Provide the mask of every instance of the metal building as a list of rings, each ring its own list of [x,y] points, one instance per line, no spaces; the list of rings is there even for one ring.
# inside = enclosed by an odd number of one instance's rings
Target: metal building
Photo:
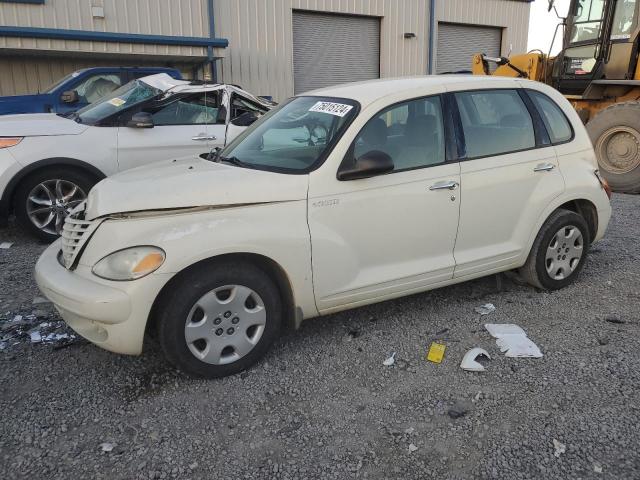
[[[166,65],[178,67],[188,76],[208,75],[210,64],[216,65],[211,74],[219,81],[238,84],[258,95],[271,95],[277,101],[306,90],[334,84],[372,78],[470,70],[472,54],[481,51],[495,56],[526,51],[530,0],[0,0],[0,95],[32,92],[80,66],[111,64],[132,65]]]
[[[225,81],[239,84],[259,95],[272,95],[279,100],[308,89],[337,83],[364,79],[470,70],[472,53],[480,52],[495,55],[526,51],[528,32],[530,0],[215,0],[215,32],[229,41],[229,47],[219,69]]]

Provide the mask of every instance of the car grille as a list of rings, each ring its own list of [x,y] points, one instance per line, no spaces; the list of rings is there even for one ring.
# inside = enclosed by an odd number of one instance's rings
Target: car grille
[[[74,267],[79,255],[87,241],[100,222],[94,221],[88,221],[84,220],[84,210],[74,212],[66,218],[62,232],[62,262],[65,268],[70,269]]]

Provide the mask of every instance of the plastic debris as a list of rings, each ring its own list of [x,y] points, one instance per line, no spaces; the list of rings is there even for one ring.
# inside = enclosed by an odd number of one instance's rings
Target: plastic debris
[[[110,452],[113,450],[114,446],[114,444],[109,442],[104,442],[99,445],[102,451],[105,452]]]
[[[31,343],[39,343],[42,341],[42,337],[39,331],[31,331],[30,334]]]
[[[477,347],[468,351],[464,356],[460,365],[463,370],[470,371],[475,371],[480,372],[485,371],[485,367],[476,360],[477,356],[483,355],[489,359],[491,358],[487,351],[481,348]]]
[[[446,347],[445,345],[436,342],[432,342],[429,349],[427,356],[427,360],[434,363],[440,364],[443,359]]]
[[[566,451],[566,445],[559,441],[555,439],[553,439],[553,443],[555,451],[554,452],[554,456],[558,459],[562,453],[563,455]]]
[[[8,249],[14,244],[11,242],[1,242],[0,245],[0,249]]]
[[[537,345],[528,338],[525,331],[517,325],[513,324],[485,324],[485,327],[493,337],[497,339],[496,343],[502,352],[506,352],[505,357],[522,357],[539,358],[544,356]]]
[[[412,453],[419,449],[418,448],[415,444],[411,443],[410,443],[408,447],[409,453]]]
[[[481,306],[477,307],[474,308],[475,312],[481,315],[487,315],[495,311],[496,307],[491,303],[488,303]]]
[[[601,473],[603,472],[603,468],[600,464],[596,463],[594,463],[593,468],[595,473]]]
[[[383,365],[386,366],[390,366],[394,365],[395,361],[396,352],[393,352],[388,358],[384,360]]]

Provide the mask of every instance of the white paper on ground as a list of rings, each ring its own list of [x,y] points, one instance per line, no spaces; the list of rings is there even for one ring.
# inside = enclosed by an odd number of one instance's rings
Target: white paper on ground
[[[525,331],[517,325],[513,324],[485,324],[485,327],[493,337],[497,339],[496,343],[502,352],[506,352],[504,356],[511,357],[522,357],[541,358],[543,354],[535,343],[528,338]]]
[[[14,243],[8,242],[0,242],[0,249],[9,249],[13,244]]]

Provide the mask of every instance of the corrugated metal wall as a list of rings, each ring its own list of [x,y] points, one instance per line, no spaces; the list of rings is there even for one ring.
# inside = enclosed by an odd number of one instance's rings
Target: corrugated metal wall
[[[103,59],[99,58],[76,58],[17,56],[0,56],[0,96],[9,95],[31,94],[44,91],[50,85],[57,80],[74,71],[83,68],[99,66],[143,66],[147,65],[160,66],[167,66],[167,62],[122,58]],[[185,77],[191,77],[191,64],[170,62],[170,66],[180,69]]]
[[[271,95],[280,102],[294,93],[293,77],[292,14],[293,9],[362,15],[381,16],[380,76],[384,77],[426,74],[427,70],[429,14],[428,10],[429,0],[215,0],[216,26],[216,35],[230,40],[229,47],[219,69],[224,82],[237,83],[259,95]],[[442,21],[504,27],[502,53],[507,54],[511,43],[515,52],[525,52],[528,32],[529,3],[509,0],[437,0],[438,8],[436,21]],[[404,39],[403,33],[416,33],[416,38]],[[434,58],[438,54],[434,45]],[[434,44],[438,45],[436,33]]]
[[[426,72],[428,17],[427,0],[216,0],[216,36],[229,39],[230,44],[220,69],[224,81],[239,84],[258,95],[273,95],[275,99],[282,100],[292,95],[294,90],[293,80],[292,9],[378,16],[382,17],[381,24],[380,73],[382,77],[419,74]],[[416,33],[415,39],[403,39],[404,32]]]
[[[530,3],[510,0],[437,0],[437,21],[456,23],[461,23],[504,27],[502,38],[502,54],[507,55],[511,47],[513,53],[522,53],[527,51],[527,45]],[[468,64],[471,68],[471,59]]]
[[[208,37],[207,0],[47,0],[44,4],[0,3],[0,25],[101,31],[123,33]],[[67,51],[125,54],[184,56],[206,57],[206,47],[192,47],[95,42],[37,39],[5,38],[0,37],[0,48]],[[102,6],[104,10],[104,18],[93,18],[91,6]]]

